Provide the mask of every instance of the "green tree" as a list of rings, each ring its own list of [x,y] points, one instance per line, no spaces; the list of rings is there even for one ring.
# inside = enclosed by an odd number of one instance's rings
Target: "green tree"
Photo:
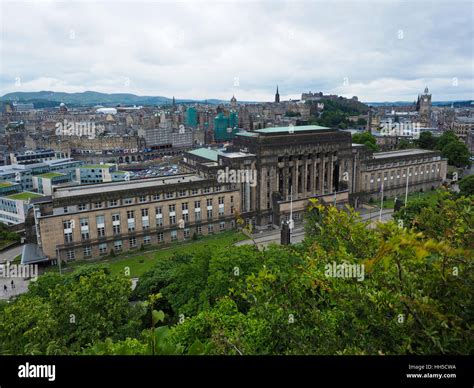
[[[376,138],[370,133],[365,131],[360,133],[356,133],[352,135],[352,142],[358,144],[363,144],[367,146],[369,148],[374,151],[378,151],[378,147],[376,143]]]
[[[459,187],[461,195],[470,196],[470,195],[474,195],[474,175],[471,175],[466,177],[459,181]]]
[[[470,166],[471,162],[470,161],[470,154],[468,149],[466,145],[460,141],[456,140],[449,143],[444,146],[442,150],[442,155],[448,159],[448,164],[458,167]]]
[[[423,131],[422,133],[421,131],[419,138],[416,142],[418,147],[422,149],[426,149],[433,150],[436,148],[437,141],[436,139],[431,132],[427,131]]]

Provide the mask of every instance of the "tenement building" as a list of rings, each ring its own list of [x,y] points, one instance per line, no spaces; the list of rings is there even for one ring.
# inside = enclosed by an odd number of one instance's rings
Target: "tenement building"
[[[60,259],[66,261],[100,256],[132,249],[192,238],[194,234],[203,235],[230,229],[235,226],[235,213],[240,211],[240,192],[231,184],[219,184],[214,180],[191,174],[184,174],[169,177],[145,179],[137,181],[115,182],[81,186],[59,187],[55,189],[50,199],[39,203],[35,207],[34,212],[38,245],[42,248],[44,255],[50,259]]]

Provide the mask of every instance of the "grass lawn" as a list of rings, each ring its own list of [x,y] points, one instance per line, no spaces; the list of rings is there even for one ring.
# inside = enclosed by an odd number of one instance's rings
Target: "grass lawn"
[[[435,190],[432,191],[411,193],[408,196],[408,203],[413,200],[419,198],[429,199],[430,204],[436,202],[439,193]],[[392,198],[384,200],[383,207],[385,209],[393,209],[394,207],[394,198]],[[376,201],[372,204],[378,207],[380,207],[380,201]],[[403,202],[403,204],[405,200],[405,196],[401,196],[400,198]]]
[[[112,273],[125,273],[127,266],[130,272],[130,277],[139,277],[153,266],[158,261],[172,256],[177,253],[192,253],[197,247],[207,247],[211,250],[229,246],[239,241],[247,239],[242,233],[238,233],[234,231],[229,231],[203,237],[196,241],[192,240],[172,244],[164,247],[154,246],[144,251],[137,250],[125,253],[112,258],[108,256],[102,259],[73,262],[64,267],[65,272],[73,270],[79,266],[91,264],[106,263],[110,265]],[[57,267],[51,267],[51,270],[57,271]]]
[[[6,197],[8,198],[18,200],[24,200],[26,201],[30,199],[35,198],[42,197],[42,195],[37,193],[29,192],[20,192],[22,193],[13,194]]]
[[[0,250],[2,250],[10,246],[11,245],[15,244],[18,241],[10,240],[3,240],[3,238],[0,242]]]

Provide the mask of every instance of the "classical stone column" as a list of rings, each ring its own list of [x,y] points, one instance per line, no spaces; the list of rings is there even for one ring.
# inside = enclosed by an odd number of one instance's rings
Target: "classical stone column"
[[[290,191],[290,195],[293,194],[293,200],[297,199],[298,197],[298,161],[293,160],[293,170],[292,188],[289,189],[292,190],[292,194]]]

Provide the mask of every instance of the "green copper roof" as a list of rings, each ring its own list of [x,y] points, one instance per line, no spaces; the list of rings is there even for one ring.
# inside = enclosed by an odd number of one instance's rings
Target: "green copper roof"
[[[297,132],[330,130],[330,128],[321,126],[313,125],[306,125],[304,126],[296,126],[288,127],[290,126],[282,127],[272,127],[260,129],[252,131],[244,131],[236,133],[236,135],[241,136],[253,137],[257,137],[261,134],[284,134],[288,133],[289,134]]]
[[[205,148],[201,148],[193,150],[188,152],[190,153],[197,156],[208,159],[212,161],[217,161],[218,159],[218,151],[216,150]]]

